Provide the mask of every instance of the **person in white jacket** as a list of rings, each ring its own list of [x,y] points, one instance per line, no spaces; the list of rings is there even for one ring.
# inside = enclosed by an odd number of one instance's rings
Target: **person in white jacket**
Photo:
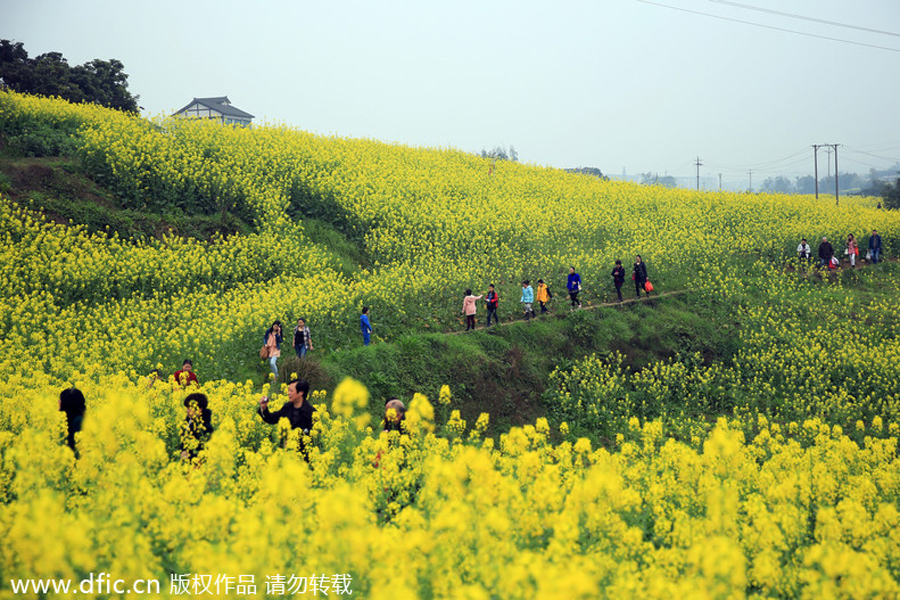
[[[804,238],[798,246],[797,251],[801,263],[805,263],[808,262],[811,256],[811,248],[806,239]]]

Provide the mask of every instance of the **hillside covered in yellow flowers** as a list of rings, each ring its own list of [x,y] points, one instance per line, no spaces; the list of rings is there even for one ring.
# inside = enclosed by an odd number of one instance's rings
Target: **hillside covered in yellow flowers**
[[[367,598],[886,597],[900,595],[900,342],[899,214],[876,209],[876,199],[744,194],[695,192],[612,182],[538,166],[488,160],[451,149],[418,149],[372,141],[319,136],[279,126],[244,129],[186,120],[150,121],[101,108],[0,92],[0,135],[7,153],[38,137],[134,214],[200,215],[232,224],[210,239],[106,230],[46,218],[40,199],[0,196],[0,597],[69,597],[63,592],[13,592],[30,579],[83,581],[103,571],[137,593],[136,580],[158,580],[161,598],[208,591],[222,597],[272,597],[329,592]],[[254,411],[260,395],[283,393],[283,381],[266,382],[257,354],[264,330],[277,318],[289,324],[302,315],[313,328],[317,354],[335,376],[355,376],[310,397],[318,415],[303,458],[295,431],[263,423]],[[180,458],[183,389],[147,376],[153,368],[173,371],[187,355],[202,367],[202,390],[209,398],[216,432],[194,462]],[[524,379],[544,415],[520,426],[491,432],[493,399],[457,384],[486,365],[506,368],[509,386]],[[798,240],[831,238],[840,253],[848,232],[864,243],[873,228],[881,232],[888,261],[826,274],[796,263]],[[616,307],[610,273],[615,258],[628,265],[641,253],[658,292],[679,291],[677,298]],[[490,282],[500,290],[502,330],[456,336],[463,289],[484,290]],[[554,322],[520,323],[519,281],[541,278],[557,293]],[[60,389],[80,387],[88,400],[77,460],[65,443],[65,419],[56,409]],[[395,375],[409,407],[407,435],[381,432],[376,418]],[[566,314],[562,298],[570,264],[580,271],[589,310]],[[516,357],[541,356],[556,366],[544,382],[516,376]],[[358,311],[371,306],[375,345],[361,348]]]

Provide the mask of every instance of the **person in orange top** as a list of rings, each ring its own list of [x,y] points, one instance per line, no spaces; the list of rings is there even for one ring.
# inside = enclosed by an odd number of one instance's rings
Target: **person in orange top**
[[[541,314],[549,313],[546,305],[552,297],[548,287],[541,278],[538,281],[537,294],[536,298],[540,305],[541,310]]]
[[[199,386],[198,378],[192,370],[192,361],[189,359],[185,359],[181,370],[175,372],[174,377],[176,382],[184,387],[187,387],[192,385]]]

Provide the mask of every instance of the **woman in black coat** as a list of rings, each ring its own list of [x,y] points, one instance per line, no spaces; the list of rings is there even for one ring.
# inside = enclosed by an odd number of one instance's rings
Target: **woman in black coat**
[[[650,292],[646,292],[645,285],[648,279],[646,265],[642,260],[641,256],[637,255],[633,268],[632,279],[634,280],[636,292],[638,299],[641,295],[641,290],[644,290],[648,297]]]
[[[187,414],[181,431],[181,458],[186,459],[194,459],[203,448],[213,431],[211,420],[212,414],[208,406],[208,400],[205,394],[199,393],[192,393],[185,398],[184,403]]]
[[[60,393],[59,404],[59,411],[66,413],[67,429],[67,445],[77,454],[75,443],[75,434],[81,430],[86,409],[86,402],[83,393],[78,389],[73,387],[64,390]]]

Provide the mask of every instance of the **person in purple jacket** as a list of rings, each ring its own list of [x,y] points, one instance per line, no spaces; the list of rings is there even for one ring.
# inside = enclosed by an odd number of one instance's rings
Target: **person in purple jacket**
[[[581,308],[581,303],[577,297],[582,288],[580,275],[575,270],[574,266],[571,266],[569,272],[567,283],[567,288],[570,296],[572,309]]]

